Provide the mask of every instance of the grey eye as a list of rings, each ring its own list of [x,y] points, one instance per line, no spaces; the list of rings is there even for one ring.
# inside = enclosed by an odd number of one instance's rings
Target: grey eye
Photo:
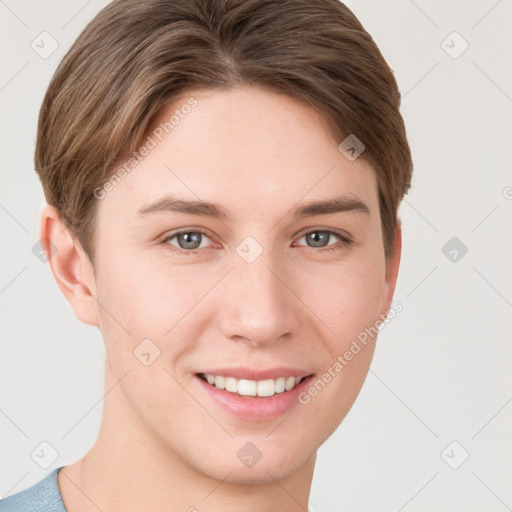
[[[199,231],[183,231],[170,236],[164,241],[170,243],[170,240],[177,239],[178,243],[178,248],[185,250],[192,250],[197,249],[201,247],[202,239],[204,238],[208,239],[207,235]],[[172,245],[176,244],[169,244]]]
[[[330,237],[332,233],[327,231],[323,231],[317,230],[319,231],[313,231],[302,236],[309,242],[311,242],[311,247],[324,247],[328,244]]]
[[[200,245],[202,234],[197,232],[188,232],[186,233],[180,233],[177,237],[179,243],[181,248],[188,249],[197,249]]]

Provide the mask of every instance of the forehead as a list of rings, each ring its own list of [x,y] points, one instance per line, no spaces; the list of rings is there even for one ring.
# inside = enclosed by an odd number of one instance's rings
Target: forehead
[[[124,177],[105,198],[99,207],[105,212],[116,212],[133,215],[149,202],[169,193],[192,199],[225,204],[226,209],[240,211],[265,205],[267,210],[280,210],[295,205],[301,200],[324,199],[346,194],[361,198],[371,209],[377,205],[376,179],[373,171],[363,159],[349,160],[338,150],[338,144],[326,130],[321,117],[315,110],[287,96],[252,87],[240,87],[229,91],[207,90],[195,90],[183,95],[161,110],[147,129],[142,147],[132,159],[133,167],[125,165]]]

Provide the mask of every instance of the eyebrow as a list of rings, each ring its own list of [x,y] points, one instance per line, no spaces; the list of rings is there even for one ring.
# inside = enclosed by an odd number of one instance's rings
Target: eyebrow
[[[137,214],[145,215],[157,212],[176,212],[194,215],[210,217],[228,221],[235,217],[229,211],[219,204],[208,202],[182,199],[172,196],[166,196],[138,210]],[[364,202],[355,196],[341,196],[331,199],[310,202],[297,206],[291,210],[291,214],[296,218],[300,218],[331,214],[343,212],[355,212],[370,215],[370,210]]]

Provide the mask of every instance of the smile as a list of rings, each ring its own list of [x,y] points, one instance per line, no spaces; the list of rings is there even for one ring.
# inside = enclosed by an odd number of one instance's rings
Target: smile
[[[303,379],[303,377],[279,377],[275,379],[256,380],[240,379],[233,377],[209,374],[199,374],[199,376],[210,384],[218,389],[224,390],[242,396],[247,396],[270,397],[278,393],[283,393],[294,389]]]

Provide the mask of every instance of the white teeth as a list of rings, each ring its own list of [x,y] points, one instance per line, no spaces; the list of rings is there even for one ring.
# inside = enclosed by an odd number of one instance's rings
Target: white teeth
[[[236,378],[230,377],[226,377],[225,382],[225,387],[226,391],[233,392],[237,392],[238,390],[238,381]]]
[[[214,386],[220,389],[224,389],[226,380],[225,377],[221,376],[214,376]]]
[[[285,388],[287,391],[291,389],[295,386],[295,377],[289,377],[286,379]]]
[[[257,382],[255,381],[248,380],[244,379],[240,379],[238,382],[238,387],[236,391],[237,392],[241,395],[248,396],[256,396],[257,392]]]
[[[276,379],[269,379],[258,381],[243,379],[237,379],[233,377],[227,377],[208,374],[203,374],[209,384],[221,389],[244,396],[251,396],[268,397],[272,396],[276,393],[282,393],[291,390],[304,379],[301,377],[280,377]]]
[[[275,381],[272,379],[266,379],[268,380],[257,381],[257,395],[263,397],[273,396],[275,393]]]
[[[277,393],[281,393],[285,391],[285,385],[286,379],[285,377],[281,377],[277,379],[276,378],[275,387],[275,392]]]

